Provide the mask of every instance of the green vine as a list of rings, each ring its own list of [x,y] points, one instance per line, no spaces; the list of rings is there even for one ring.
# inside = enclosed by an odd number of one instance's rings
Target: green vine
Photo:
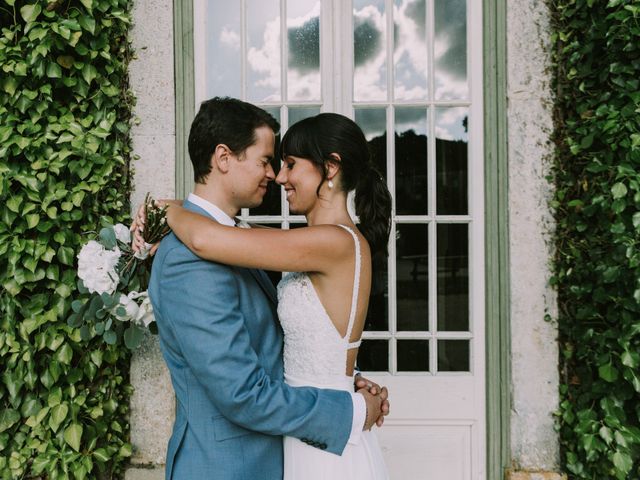
[[[0,479],[37,478],[46,479],[118,478],[131,449],[129,442],[128,406],[131,389],[128,380],[129,352],[124,348],[109,347],[99,340],[83,343],[78,329],[67,326],[72,298],[77,295],[75,258],[88,233],[104,218],[113,223],[127,220],[129,191],[130,123],[133,98],[128,88],[127,67],[132,54],[128,38],[131,0],[0,0],[0,409]]]
[[[567,471],[575,479],[640,479],[640,0],[554,0],[557,79],[557,137],[558,151],[555,178],[557,189],[555,201],[557,233],[554,283],[558,287],[562,375],[559,423],[563,460]]]

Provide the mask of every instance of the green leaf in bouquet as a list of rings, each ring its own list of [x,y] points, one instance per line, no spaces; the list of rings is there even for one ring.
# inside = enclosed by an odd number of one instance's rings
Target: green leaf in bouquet
[[[104,322],[103,322],[99,321],[101,322],[96,322],[95,327],[95,331],[97,335],[102,335],[105,331],[105,327]]]
[[[113,321],[111,317],[110,317],[106,320],[105,325],[105,330],[110,330],[113,323]]]
[[[116,315],[120,316],[118,317],[123,317],[127,315],[126,309],[122,306],[118,306],[115,311]]]
[[[157,324],[154,320],[153,322],[149,324],[148,329],[149,330],[151,334],[157,335],[158,333],[158,329]]]
[[[110,308],[114,306],[117,302],[117,300],[111,295],[105,292],[101,294],[101,298],[103,303],[106,308]]]
[[[100,242],[105,248],[110,250],[114,249],[117,245],[117,239],[113,227],[105,227],[101,229],[99,234]]]
[[[103,337],[104,341],[109,345],[113,345],[116,343],[117,339],[117,335],[113,330],[109,330],[105,332],[104,331]]]
[[[103,307],[102,298],[98,295],[94,295],[91,301],[88,309],[85,313],[84,318],[88,320],[95,320],[97,311]]]
[[[143,330],[138,327],[139,326],[134,325],[130,325],[124,332],[124,340],[126,347],[132,350],[139,346],[140,342],[142,341],[143,335]]]
[[[80,314],[76,313],[72,313],[67,320],[67,325],[73,328],[77,328],[81,326],[84,322],[83,318]]]
[[[96,313],[96,318],[100,320],[102,320],[107,316],[108,312],[108,311],[103,308],[100,308]]]
[[[91,339],[92,337],[91,332],[89,326],[83,324],[80,328],[80,332],[81,338],[83,341],[87,341]]]

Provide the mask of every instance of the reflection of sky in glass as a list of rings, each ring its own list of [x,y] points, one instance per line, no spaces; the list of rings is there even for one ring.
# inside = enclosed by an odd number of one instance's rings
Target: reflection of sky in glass
[[[466,0],[435,0],[435,42],[434,46],[435,76],[435,95],[437,99],[464,99],[468,97],[467,75],[466,28]]]
[[[395,98],[399,100],[427,100],[427,63],[428,55],[426,35],[426,0],[395,0],[394,7],[394,21],[395,29],[394,36]]]
[[[223,95],[241,97],[241,37],[240,2],[234,3],[230,5],[226,2],[208,2],[207,7],[205,39],[206,38],[205,52],[206,58],[206,98]]]
[[[395,129],[397,133],[402,133],[412,129],[417,135],[427,135],[427,110],[423,107],[397,107],[395,110]]]
[[[386,112],[385,108],[357,108],[355,111],[355,121],[363,131],[368,142],[369,141],[384,134],[386,130]]]
[[[386,84],[387,67],[386,62],[386,14],[383,0],[354,0],[353,4],[354,54],[354,100],[358,101],[375,100],[387,100]]]
[[[320,107],[290,107],[288,111],[289,114],[288,118],[288,122],[289,126],[294,124],[303,119],[317,115],[320,113]]]
[[[288,99],[308,101],[320,100],[321,88],[320,65],[320,15],[321,5],[318,0],[289,0],[287,4],[287,16],[288,58],[287,81]]]
[[[468,107],[456,107],[454,108],[441,108],[436,110],[435,132],[438,139],[455,141],[456,140],[468,141],[467,123],[468,123]]]
[[[247,59],[248,63],[247,74],[247,94],[250,101],[278,101],[281,97],[280,91],[281,81],[280,14],[279,0],[246,0],[247,10],[248,44]]]

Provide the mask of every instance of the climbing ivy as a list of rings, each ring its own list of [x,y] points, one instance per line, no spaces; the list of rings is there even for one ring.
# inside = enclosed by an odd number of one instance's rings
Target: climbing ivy
[[[130,185],[129,165],[130,151],[129,125],[133,99],[128,87],[127,70],[131,54],[128,38],[131,4],[130,0],[0,0],[0,479],[35,478],[118,478],[125,459],[130,456],[128,409],[131,388],[128,383],[128,350],[104,345],[101,341],[82,342],[78,329],[67,326],[73,296],[77,295],[75,257],[88,235],[104,219],[112,223],[127,220]]]
[[[554,203],[557,222],[555,269],[553,280],[558,289],[562,376],[559,426],[564,464],[571,477],[581,479],[640,479],[640,0],[554,0],[551,5],[554,12],[557,77],[557,158],[555,176],[557,190]]]

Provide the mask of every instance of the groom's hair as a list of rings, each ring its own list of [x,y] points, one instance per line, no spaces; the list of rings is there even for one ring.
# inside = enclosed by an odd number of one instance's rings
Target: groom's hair
[[[204,183],[211,170],[211,158],[217,146],[224,143],[235,155],[239,155],[256,142],[255,129],[266,126],[273,130],[274,134],[278,134],[280,126],[277,120],[266,111],[254,105],[237,99],[226,97],[215,97],[202,103],[198,112],[191,126],[188,142],[188,149],[194,172],[194,179],[196,183]]]

